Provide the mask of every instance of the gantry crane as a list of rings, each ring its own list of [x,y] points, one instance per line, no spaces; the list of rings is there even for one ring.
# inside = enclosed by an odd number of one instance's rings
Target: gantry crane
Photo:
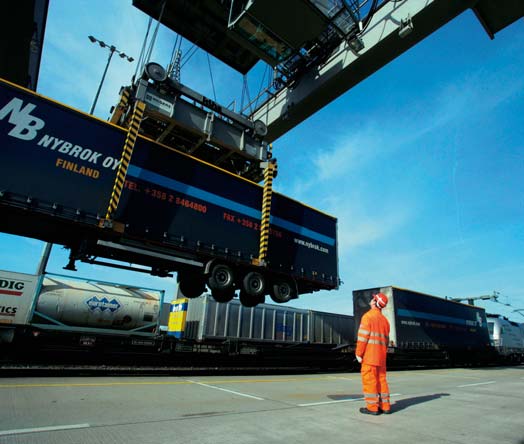
[[[273,66],[274,76],[272,84],[256,98],[261,104],[246,115],[248,123],[234,118],[233,126],[263,142],[262,148],[279,137],[460,14],[469,9],[473,11],[490,38],[494,38],[495,34],[524,15],[524,2],[520,0],[371,0],[203,0],[189,2],[185,0],[132,0],[135,6],[241,73],[246,74],[261,60]],[[258,150],[250,156],[238,141],[224,147],[256,161],[264,161],[265,154]],[[201,129],[206,138],[211,136],[208,125]],[[210,100],[211,106],[217,108],[217,104]]]

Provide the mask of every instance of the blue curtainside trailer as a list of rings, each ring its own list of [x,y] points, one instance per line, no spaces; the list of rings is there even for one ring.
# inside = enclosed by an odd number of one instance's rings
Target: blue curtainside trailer
[[[431,360],[442,363],[451,362],[489,362],[493,360],[494,351],[491,345],[486,314],[483,308],[465,304],[446,299],[392,286],[352,291],[356,329],[358,329],[362,316],[369,308],[369,302],[374,294],[381,292],[388,296],[389,302],[382,312],[390,322],[389,353],[390,360],[409,359],[416,363]]]
[[[335,218],[278,193],[266,194],[267,187],[250,181],[140,135],[140,116],[138,107],[128,129],[96,118],[4,81],[0,81],[0,231],[31,237],[63,245],[72,250],[69,268],[74,269],[75,260],[106,264],[103,260],[109,259],[146,266],[152,274],[167,275],[175,270],[183,295],[196,298],[208,285],[217,301],[228,301],[239,289],[241,301],[246,305],[257,305],[269,294],[275,302],[286,302],[302,293],[338,288],[337,222]]]

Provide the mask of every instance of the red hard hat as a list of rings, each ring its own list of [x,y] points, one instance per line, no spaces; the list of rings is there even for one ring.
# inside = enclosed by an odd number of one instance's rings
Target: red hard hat
[[[385,294],[381,293],[378,293],[373,296],[373,301],[375,301],[376,305],[379,309],[383,309],[388,303],[388,298]]]

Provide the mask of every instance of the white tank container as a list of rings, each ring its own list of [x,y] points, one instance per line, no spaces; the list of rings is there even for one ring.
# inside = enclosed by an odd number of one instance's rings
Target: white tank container
[[[89,281],[80,281],[54,277],[45,277],[37,302],[36,311],[64,324],[72,326],[93,327],[129,330],[157,322],[160,303],[160,295],[152,291],[140,290],[136,288],[105,284]]]

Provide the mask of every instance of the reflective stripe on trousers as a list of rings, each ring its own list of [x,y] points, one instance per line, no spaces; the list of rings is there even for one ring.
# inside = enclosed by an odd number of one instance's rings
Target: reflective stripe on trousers
[[[390,411],[390,396],[386,376],[386,367],[381,367],[362,364],[361,369],[362,382],[363,386],[363,391],[367,409],[374,412],[378,411],[379,408],[384,411]]]

